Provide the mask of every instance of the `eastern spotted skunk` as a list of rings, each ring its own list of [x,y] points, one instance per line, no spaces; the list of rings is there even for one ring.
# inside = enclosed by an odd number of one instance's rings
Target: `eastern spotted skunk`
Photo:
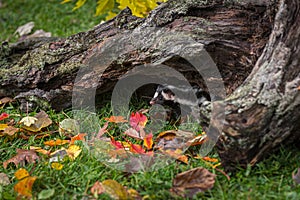
[[[173,120],[177,120],[181,117],[179,116],[184,116],[198,109],[203,103],[207,101],[211,101],[210,95],[206,92],[200,88],[196,86],[192,87],[177,87],[170,85],[158,85],[158,86],[154,95],[150,102],[151,105],[158,104],[168,107],[169,111],[169,119]]]

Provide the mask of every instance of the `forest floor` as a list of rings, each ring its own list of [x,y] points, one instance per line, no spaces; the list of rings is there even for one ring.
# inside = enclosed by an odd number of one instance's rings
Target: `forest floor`
[[[216,175],[214,187],[202,193],[197,193],[195,199],[300,199],[300,186],[293,181],[292,174],[300,165],[300,151],[295,146],[279,147],[278,151],[253,167],[238,170],[235,174],[228,173],[230,180],[222,172],[222,166],[218,166],[220,161],[215,150],[208,155],[213,160],[206,160],[189,155],[187,150],[188,163],[177,160],[166,166],[152,171],[142,171],[135,173],[129,173],[118,170],[100,161],[98,156],[92,155],[82,138],[77,138],[74,144],[78,149],[72,152],[75,156],[66,157],[58,162],[52,162],[50,152],[71,148],[70,140],[76,136],[59,132],[59,125],[65,118],[72,118],[72,114],[68,110],[58,113],[51,111],[47,111],[47,115],[52,123],[35,132],[22,129],[21,119],[35,116],[40,111],[29,113],[20,112],[17,103],[8,103],[4,106],[0,103],[0,114],[7,113],[8,117],[0,121],[0,174],[3,173],[0,177],[0,199],[16,199],[24,190],[28,196],[34,199],[91,199],[96,197],[103,199],[120,196],[123,190],[134,189],[143,199],[185,199],[181,197],[176,197],[171,194],[172,182],[177,174],[199,167],[203,167]],[[0,9],[0,41],[16,42],[18,38],[14,33],[18,27],[32,21],[36,22],[33,31],[40,29],[52,33],[52,36],[63,37],[90,29],[101,21],[102,17],[94,17],[96,2],[88,4],[76,12],[72,12],[73,4],[60,5],[60,0],[29,0],[25,1],[17,0],[2,1]],[[13,159],[18,165],[6,162],[13,158],[17,155],[17,149],[28,150],[32,147],[40,147],[47,152],[36,153],[40,159],[33,162],[20,157]],[[120,184],[121,189],[99,194],[91,189],[97,181],[102,182],[106,180],[114,180]],[[112,113],[109,104],[99,109],[97,117],[99,126],[104,127]],[[123,137],[118,136],[120,130],[111,123],[105,134],[121,141]],[[19,129],[10,135],[4,134],[5,125]],[[20,178],[17,174],[20,168],[25,169],[28,174]],[[47,142],[59,141],[69,140],[64,144],[47,145]],[[132,112],[142,108],[148,108],[148,105],[142,103],[136,108],[132,107]],[[19,184],[24,180],[32,177],[33,183]],[[110,182],[107,186],[116,188],[116,183]],[[173,126],[166,126],[164,130],[177,129]],[[38,138],[38,134],[49,134],[45,137]],[[155,139],[159,134],[161,130],[153,133]],[[197,151],[197,147],[192,147],[193,152]],[[3,177],[4,173],[9,181]],[[131,142],[135,141],[130,137]],[[196,127],[195,132],[199,131]]]

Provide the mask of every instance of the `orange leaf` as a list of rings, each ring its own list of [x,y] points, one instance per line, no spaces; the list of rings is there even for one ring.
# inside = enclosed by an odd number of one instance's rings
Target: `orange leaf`
[[[141,113],[139,112],[135,112],[137,113],[132,113],[130,117],[130,125],[135,129],[138,131],[139,131],[142,126],[143,129],[143,126],[144,128],[147,122],[147,117]]]
[[[297,89],[300,90],[300,86],[299,85]]]
[[[140,154],[144,154],[145,152],[145,151],[142,146],[137,144],[132,144],[131,142],[130,147],[130,151],[134,153]]]
[[[18,181],[19,180],[20,180],[26,177],[30,176],[27,170],[23,168],[21,168],[17,170],[14,175]]]
[[[54,140],[46,141],[44,143],[45,145],[53,147],[51,146],[57,146],[66,144],[70,142],[69,140],[65,140],[57,139],[58,140]]]
[[[25,178],[20,181],[14,186],[14,190],[18,193],[18,195],[30,198],[32,197],[32,187],[34,183],[37,178],[37,177],[34,176],[34,177],[29,176]]]
[[[120,123],[127,122],[126,118],[125,120],[123,116],[112,116],[109,118],[105,118],[105,120],[113,123]]]
[[[163,151],[161,152],[165,153],[171,157],[176,159],[186,164],[188,164],[188,157],[186,156],[181,154],[182,152],[182,150],[178,149],[174,150],[176,151],[172,150],[168,149],[169,150]]]
[[[218,159],[214,158],[207,157],[203,157],[202,159],[209,162],[218,162]]]
[[[153,143],[153,134],[151,133],[147,135],[144,139],[143,144],[147,149],[148,150],[152,149]]]
[[[70,144],[74,144],[76,140],[85,141],[85,138],[86,134],[85,133],[81,133],[71,138],[71,140]]]
[[[5,119],[9,117],[9,114],[5,113],[2,113],[0,116],[0,121]]]

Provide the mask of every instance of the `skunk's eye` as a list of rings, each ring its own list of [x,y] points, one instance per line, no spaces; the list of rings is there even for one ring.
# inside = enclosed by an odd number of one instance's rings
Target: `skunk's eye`
[[[163,97],[161,96],[160,95],[158,99],[160,100],[163,100]]]

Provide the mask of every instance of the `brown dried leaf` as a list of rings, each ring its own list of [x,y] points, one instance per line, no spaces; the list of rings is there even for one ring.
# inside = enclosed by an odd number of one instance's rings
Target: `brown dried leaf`
[[[137,130],[133,129],[134,128],[130,128],[123,133],[128,136],[139,140],[143,140],[144,139]]]
[[[5,186],[10,184],[10,181],[8,177],[5,173],[0,173],[0,187],[1,185]]]
[[[176,176],[173,180],[173,185],[171,189],[171,192],[175,194],[183,197],[187,197],[191,198],[196,194],[200,192],[203,192],[209,189],[213,188],[215,181],[215,174],[213,174],[206,169],[201,167],[197,168],[195,168],[185,172],[176,175]]]
[[[3,105],[1,104],[6,105],[4,104],[9,103],[15,101],[11,98],[9,97],[5,97],[1,99],[0,100],[0,105]]]
[[[32,150],[29,150],[17,149],[17,155],[4,162],[3,161],[3,166],[6,170],[8,164],[12,162],[14,163],[17,168],[19,164],[23,166],[25,165],[25,161],[27,161],[29,163],[35,163],[35,160],[39,160],[39,156],[37,156],[36,152]]]
[[[12,126],[9,126],[5,128],[3,132],[5,134],[9,136],[12,136],[19,131],[19,128],[16,128]]]

